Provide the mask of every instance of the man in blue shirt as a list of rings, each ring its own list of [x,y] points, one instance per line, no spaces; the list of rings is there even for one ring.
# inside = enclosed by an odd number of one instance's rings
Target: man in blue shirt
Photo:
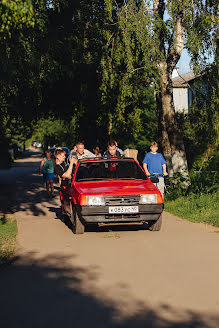
[[[168,174],[166,170],[166,162],[162,154],[158,153],[157,154],[158,146],[156,142],[152,142],[150,148],[151,152],[147,153],[143,161],[143,167],[145,171],[148,176],[155,174],[160,174],[159,181],[160,182],[155,184],[156,186],[160,191],[163,197],[164,191],[164,180],[163,176],[169,175]]]

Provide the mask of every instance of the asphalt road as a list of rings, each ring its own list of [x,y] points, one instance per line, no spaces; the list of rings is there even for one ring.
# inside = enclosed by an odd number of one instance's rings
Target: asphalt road
[[[0,324],[2,328],[42,328],[46,327],[105,328],[147,328],[219,328],[219,236],[218,229],[201,224],[194,224],[165,213],[161,232],[152,232],[139,225],[106,227],[90,229],[82,235],[74,235],[70,229],[58,219],[59,211],[58,189],[54,199],[48,199],[42,184],[42,178],[37,173],[41,158],[38,153],[34,153],[29,157],[18,160],[9,171],[0,171],[1,184],[13,183],[16,193],[15,214],[18,224],[17,251],[15,261],[9,266],[0,270]]]

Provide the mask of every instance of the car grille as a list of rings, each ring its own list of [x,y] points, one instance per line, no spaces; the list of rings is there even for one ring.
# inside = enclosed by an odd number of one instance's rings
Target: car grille
[[[130,205],[130,204],[134,205],[135,204],[139,204],[140,195],[125,195],[123,196],[105,196],[105,205],[107,206],[126,205]]]

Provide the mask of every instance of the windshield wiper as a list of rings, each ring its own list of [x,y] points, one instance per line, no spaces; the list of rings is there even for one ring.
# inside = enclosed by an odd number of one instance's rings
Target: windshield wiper
[[[84,179],[79,179],[75,182],[84,181],[89,181],[102,180],[108,180],[108,178],[82,178]]]
[[[130,178],[87,178],[79,179],[75,182],[88,181],[97,181],[99,180],[102,181],[100,180],[104,181],[102,180],[107,181],[122,180],[143,180],[145,179],[136,178],[132,178],[128,177]]]
[[[114,178],[114,180],[142,180],[144,179],[136,178],[132,178],[128,177],[126,178]]]

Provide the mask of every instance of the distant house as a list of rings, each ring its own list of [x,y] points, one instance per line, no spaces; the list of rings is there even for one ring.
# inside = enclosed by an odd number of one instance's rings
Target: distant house
[[[179,76],[179,75],[172,78],[173,86],[173,99],[176,113],[177,112],[181,112],[186,114],[189,113],[189,108],[192,104],[193,102],[195,97],[200,96],[207,96],[208,90],[207,80],[205,79],[206,75],[206,70],[203,74],[196,75],[192,72],[187,73]]]

